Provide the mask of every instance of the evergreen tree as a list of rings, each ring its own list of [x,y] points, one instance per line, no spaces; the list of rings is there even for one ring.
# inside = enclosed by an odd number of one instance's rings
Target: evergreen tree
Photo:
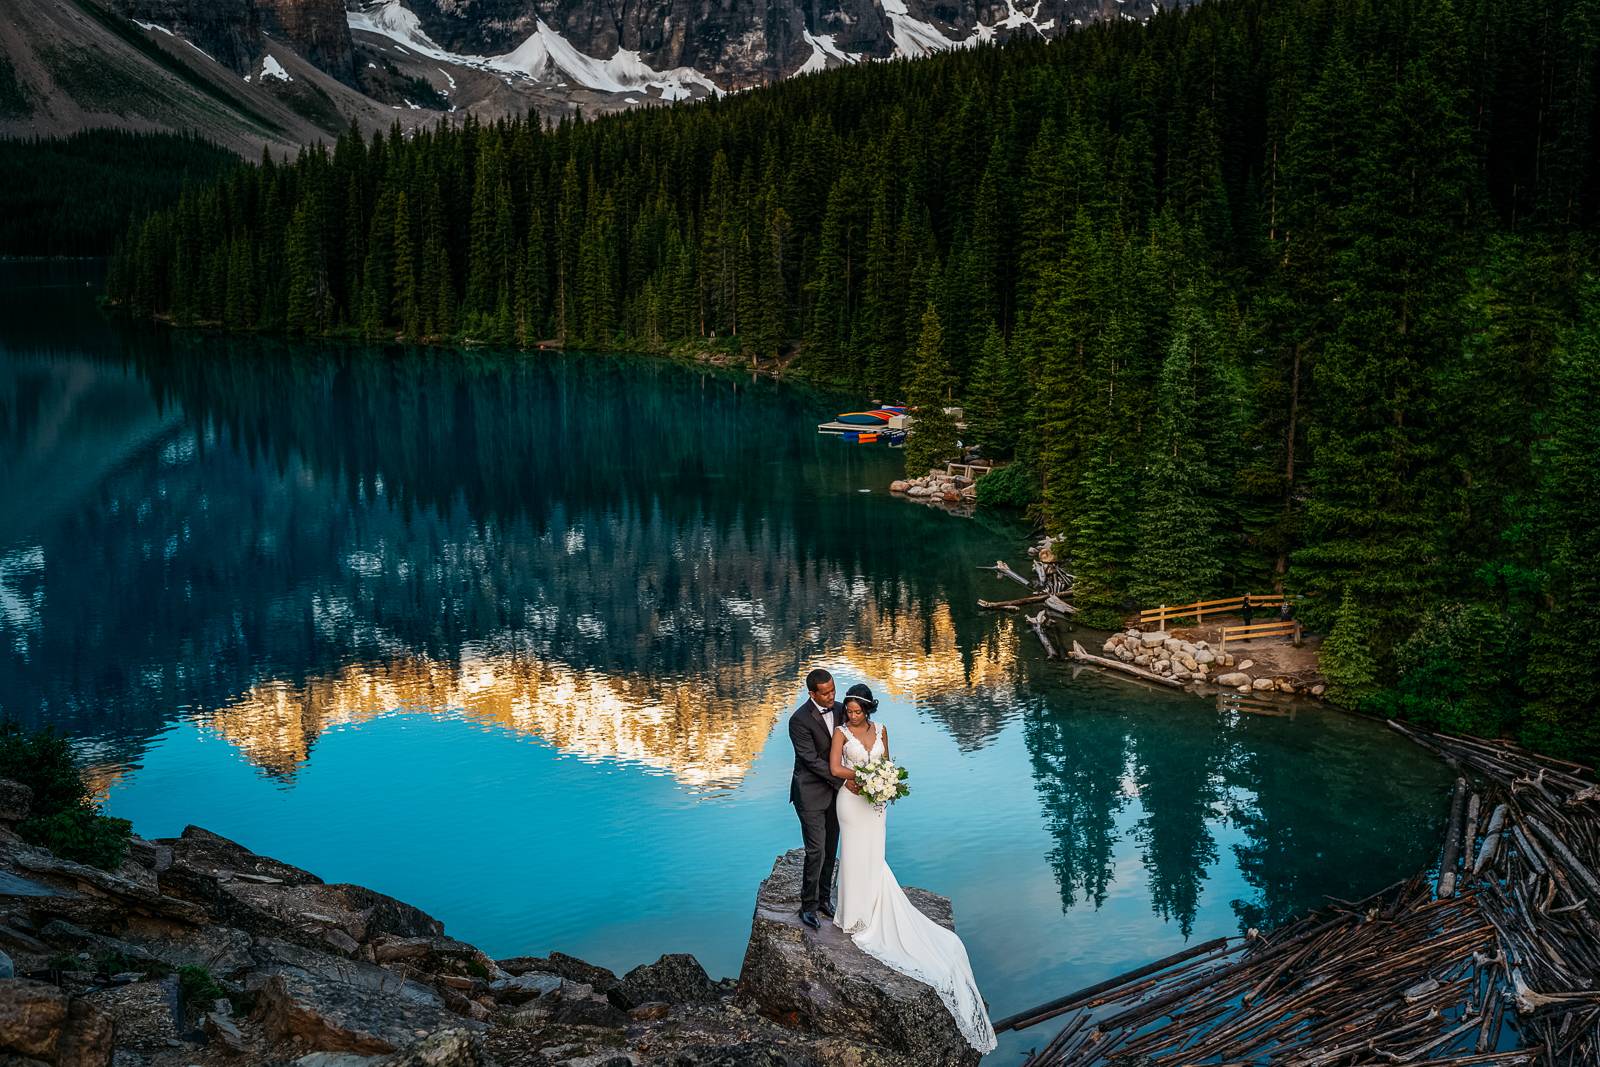
[[[953,380],[939,316],[933,304],[929,302],[925,307],[909,385],[909,400],[914,412],[914,421],[905,446],[907,473],[920,474],[956,456],[958,445],[954,419],[944,411],[949,404]]]
[[[1009,456],[1023,430],[1029,390],[1025,373],[1013,357],[998,326],[991,322],[986,331],[967,397],[966,414],[972,440],[990,458]]]
[[[1137,559],[1130,593],[1141,602],[1152,604],[1181,604],[1200,599],[1222,587],[1225,571],[1221,526],[1212,497],[1216,488],[1215,455],[1208,455],[1202,434],[1200,389],[1203,383],[1223,380],[1208,365],[1220,359],[1214,331],[1191,294],[1180,309],[1162,369],[1150,451],[1151,460],[1142,480],[1140,507],[1137,516]],[[1211,397],[1227,405],[1229,397]]]

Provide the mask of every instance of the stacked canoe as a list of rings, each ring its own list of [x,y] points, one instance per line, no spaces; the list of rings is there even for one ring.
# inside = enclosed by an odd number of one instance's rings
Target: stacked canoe
[[[840,413],[832,422],[819,425],[819,432],[838,434],[846,443],[874,443],[880,440],[891,444],[904,438],[903,420],[906,411],[904,407],[885,406],[865,411]]]

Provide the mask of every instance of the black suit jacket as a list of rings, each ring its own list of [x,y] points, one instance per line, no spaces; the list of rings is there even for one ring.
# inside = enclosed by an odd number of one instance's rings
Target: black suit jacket
[[[790,717],[788,725],[790,739],[795,751],[795,763],[791,782],[790,801],[802,810],[824,810],[832,806],[845,780],[832,776],[830,765],[831,735],[809,697]],[[842,707],[836,702],[834,713],[837,717],[842,712]]]

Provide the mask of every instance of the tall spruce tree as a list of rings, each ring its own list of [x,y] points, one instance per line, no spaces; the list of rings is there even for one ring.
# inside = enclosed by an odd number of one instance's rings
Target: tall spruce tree
[[[916,415],[904,449],[908,473],[921,474],[955,457],[958,445],[954,418],[946,413],[954,380],[938,313],[932,302],[928,302],[923,313],[916,351],[913,356],[908,398]]]

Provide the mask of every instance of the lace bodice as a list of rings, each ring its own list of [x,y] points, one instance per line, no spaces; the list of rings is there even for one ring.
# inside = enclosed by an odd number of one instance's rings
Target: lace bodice
[[[883,729],[880,724],[873,722],[873,742],[870,752],[849,730],[848,726],[841,726],[846,738],[841,755],[841,761],[844,766],[852,768],[866,764],[881,756]]]

